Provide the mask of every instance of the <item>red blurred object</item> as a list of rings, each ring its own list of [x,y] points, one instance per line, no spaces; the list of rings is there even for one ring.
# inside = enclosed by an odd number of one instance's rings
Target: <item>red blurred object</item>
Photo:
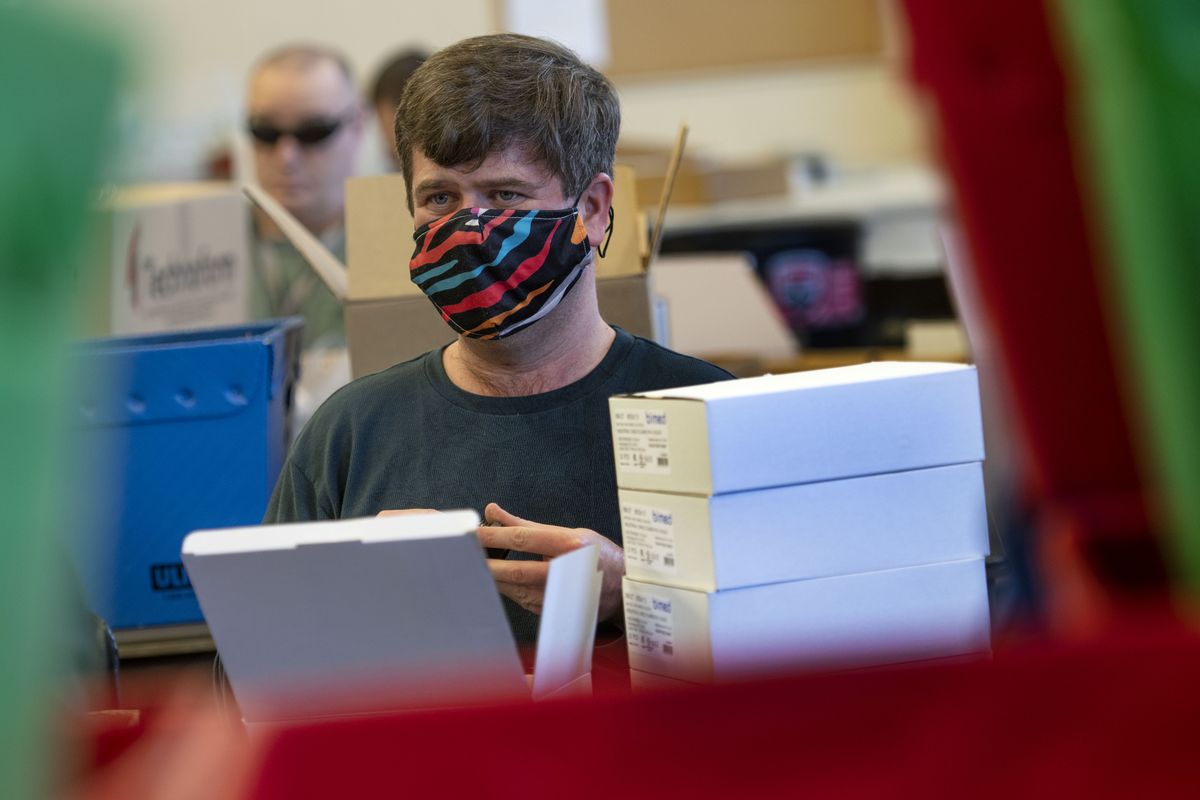
[[[1055,36],[1043,2],[963,3],[953,0],[905,0],[915,78],[933,99],[937,109],[942,153],[956,191],[957,209],[969,240],[977,285],[995,333],[1030,464],[1026,491],[1042,537],[1063,537],[1070,557],[1085,563],[1096,605],[1124,592],[1166,589],[1167,574],[1146,513],[1144,487],[1136,469],[1131,426],[1125,410],[1103,303],[1104,289],[1087,231],[1086,205],[1077,180],[1068,111],[1068,88],[1056,50]],[[1047,582],[1050,592],[1068,579],[1050,573]],[[1054,574],[1058,563],[1053,557],[1042,566]]]
[[[207,180],[229,181],[233,179],[234,161],[232,147],[227,143],[223,143],[209,153],[205,160],[204,166],[205,176]]]
[[[246,737],[204,718],[212,713],[192,705],[188,717],[166,708],[134,725],[87,726],[83,750],[92,753],[92,772],[72,797],[189,796],[206,781],[230,797],[273,798],[404,796],[425,797],[748,797],[808,795],[818,797],[1200,797],[1200,773],[1193,762],[1200,749],[1200,637],[1158,609],[1141,612],[1086,643],[1026,644],[998,652],[994,662],[914,666],[631,695],[616,683],[600,681],[596,699],[385,715],[276,728]],[[597,654],[611,677],[620,671],[617,652]],[[193,777],[183,785],[165,772],[180,766]],[[144,785],[158,788],[155,794],[139,793]]]
[[[1200,749],[1200,695],[1194,677],[1200,673],[1200,639],[1179,628],[1076,646],[1029,649],[999,655],[996,662],[805,677],[757,683],[488,709],[401,715],[296,727],[280,732],[266,743],[253,798],[390,796],[567,797],[862,797],[1199,796],[1200,779],[1193,762]]]
[[[259,772],[255,752],[248,744],[245,729],[211,703],[207,689],[184,680],[174,684],[163,682],[161,693],[151,709],[134,711],[118,710],[87,714],[75,729],[71,749],[77,757],[78,772],[68,776],[58,775],[63,795],[71,800],[174,800],[178,798],[206,798],[210,800],[236,800],[249,796],[248,788]]]

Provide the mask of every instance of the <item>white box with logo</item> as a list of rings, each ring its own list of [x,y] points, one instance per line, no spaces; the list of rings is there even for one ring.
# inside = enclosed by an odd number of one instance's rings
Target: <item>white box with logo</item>
[[[165,332],[240,324],[248,321],[249,249],[248,209],[242,195],[229,185],[217,183],[138,185],[114,190],[101,205],[100,243],[95,263],[102,267],[103,275],[88,276],[94,299],[88,333],[100,336]]]
[[[980,461],[984,458],[978,384],[974,367],[947,363],[879,362],[832,369],[760,377],[610,398],[610,410],[618,487],[637,490],[709,495]]]
[[[713,496],[658,493],[619,489],[619,500],[627,576],[638,581],[709,591],[978,557],[988,554],[987,520],[981,463],[964,464]]]
[[[988,653],[990,649],[989,609],[983,558],[772,584],[709,593],[624,579],[622,586],[630,669],[698,683],[720,682],[761,677],[808,669],[842,669]]]

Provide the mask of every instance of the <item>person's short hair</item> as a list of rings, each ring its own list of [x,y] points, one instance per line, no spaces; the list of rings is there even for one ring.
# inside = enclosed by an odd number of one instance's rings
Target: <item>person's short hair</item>
[[[263,70],[272,67],[288,67],[300,69],[310,68],[324,61],[333,63],[353,88],[355,81],[351,64],[344,54],[330,47],[314,43],[297,42],[283,45],[269,51],[257,60],[251,70],[251,76],[255,76]]]
[[[581,61],[570,49],[551,41],[517,34],[498,34],[465,39],[432,55],[410,78],[395,118],[395,139],[412,209],[412,169],[414,148],[442,167],[482,162],[490,153],[515,145],[524,149],[526,156],[543,163],[561,182],[564,193],[573,197],[584,190],[596,172],[611,174],[620,123],[619,101],[614,87],[600,72]]]
[[[398,105],[408,80],[411,76],[424,62],[428,57],[427,53],[414,49],[410,49],[395,54],[383,64],[372,83],[370,96],[373,104],[377,106],[385,102],[394,106]]]

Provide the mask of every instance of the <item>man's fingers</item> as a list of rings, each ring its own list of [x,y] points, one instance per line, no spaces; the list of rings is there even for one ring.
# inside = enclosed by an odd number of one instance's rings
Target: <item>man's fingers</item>
[[[496,503],[488,503],[484,510],[484,518],[486,522],[496,523],[502,526],[510,527],[521,526],[528,526],[536,524],[518,517],[508,512]]]
[[[503,583],[518,586],[532,586],[543,587],[547,581],[548,575],[549,563],[544,561],[489,559],[487,563],[493,577],[497,584]]]
[[[483,547],[506,549],[552,557],[560,555],[578,548],[582,543],[581,537],[572,529],[549,526],[520,525],[508,527],[484,526],[477,529],[477,535]]]
[[[377,517],[403,516],[419,514],[436,513],[436,509],[411,508],[413,509],[392,509],[379,511]]]
[[[541,613],[544,602],[544,589],[502,582],[497,582],[496,587],[501,595],[507,597],[522,607],[537,614]]]

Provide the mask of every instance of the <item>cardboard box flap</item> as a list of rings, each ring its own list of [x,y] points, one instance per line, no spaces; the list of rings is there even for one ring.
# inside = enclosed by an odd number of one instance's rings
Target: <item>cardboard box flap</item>
[[[415,222],[408,209],[406,184],[401,173],[351,178],[345,182],[346,250],[349,272],[349,297],[353,300],[371,300],[422,295],[421,289],[410,280],[408,265],[414,249]]]
[[[679,129],[675,145],[672,151],[667,172],[659,202],[658,212],[656,216],[654,230],[650,240],[650,245],[645,262],[648,267],[658,255],[661,245],[666,214],[682,162],[688,134],[688,128],[687,124],[682,124]]]
[[[243,191],[254,204],[271,218],[326,284],[331,292],[341,303],[349,297],[347,269],[319,240],[280,204],[259,186],[252,184],[243,184]]]
[[[614,191],[612,204],[614,216],[612,232],[604,258],[596,257],[596,274],[598,278],[618,277],[641,274],[646,268],[645,254],[647,250],[644,217],[639,213],[636,192],[636,177],[631,167],[619,164],[614,167],[613,181]]]
[[[637,177],[633,167],[622,164],[615,165],[613,174],[614,188],[613,206],[614,220],[612,235],[604,258],[597,260],[597,278],[643,274],[647,272],[656,257],[661,243],[663,226],[686,146],[687,126],[682,124],[670,156],[666,177],[663,182],[653,232],[648,236],[646,217],[640,210],[637,192]]]
[[[974,371],[974,366],[940,362],[873,362],[865,364],[777,375],[766,375],[734,381],[727,381],[690,387],[660,390],[624,396],[657,399],[693,400],[707,402],[759,395],[897,379],[920,377],[951,372]]]
[[[134,208],[150,205],[173,203],[199,198],[224,196],[236,193],[237,189],[234,184],[222,181],[197,181],[193,182],[154,183],[109,187],[101,197],[101,206],[114,209]]]

